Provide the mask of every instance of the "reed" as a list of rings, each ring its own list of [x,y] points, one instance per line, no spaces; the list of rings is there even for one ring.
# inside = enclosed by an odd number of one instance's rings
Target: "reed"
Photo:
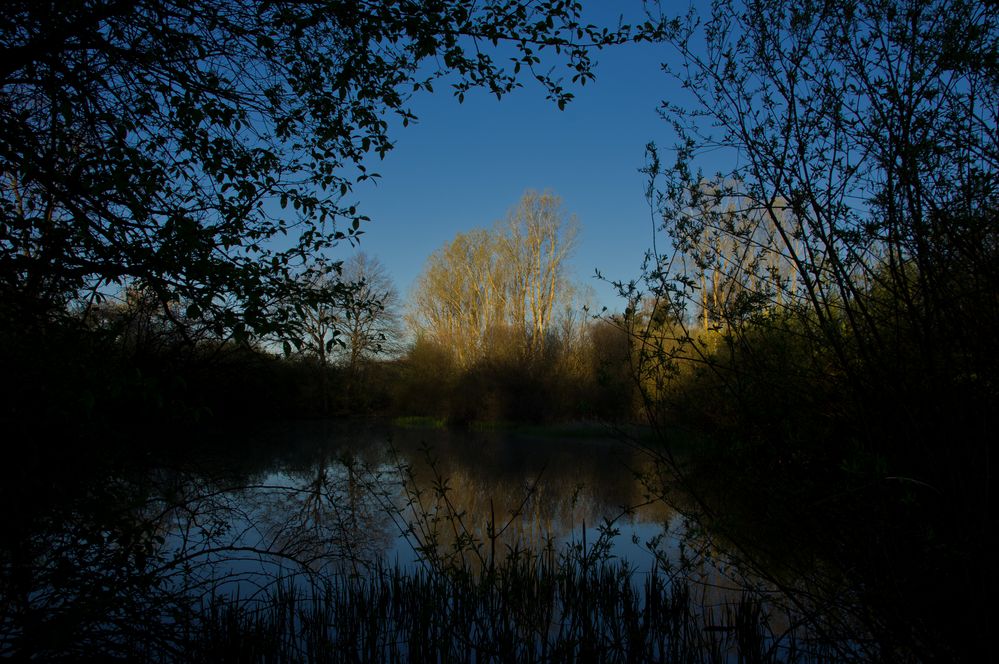
[[[776,639],[763,605],[748,594],[728,604],[706,606],[698,602],[690,581],[674,578],[658,567],[638,579],[626,565],[606,560],[595,562],[549,551],[535,554],[521,552],[487,568],[463,566],[448,569],[379,567],[366,576],[336,576],[306,583],[290,578],[275,586],[268,596],[249,601],[232,596],[215,596],[204,600],[197,628],[177,652],[187,661],[237,662],[242,661],[293,662],[402,661],[520,662],[581,661],[624,662],[649,661],[694,662],[840,661],[841,655],[795,631]]]

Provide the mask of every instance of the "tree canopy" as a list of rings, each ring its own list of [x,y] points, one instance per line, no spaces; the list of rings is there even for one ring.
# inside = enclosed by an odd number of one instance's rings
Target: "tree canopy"
[[[659,28],[651,23],[610,29],[581,24],[581,4],[569,0],[395,1],[321,0],[308,1],[106,0],[42,3],[25,0],[3,3],[0,20],[0,292],[17,317],[47,317],[129,285],[147,288],[162,304],[179,303],[186,317],[209,320],[219,334],[241,334],[278,328],[287,317],[281,312],[305,296],[294,276],[314,256],[335,243],[357,237],[366,218],[350,198],[353,184],[372,176],[367,161],[390,150],[392,117],[406,124],[415,117],[410,106],[413,93],[447,84],[459,99],[476,87],[500,97],[532,78],[559,107],[573,98],[567,86],[594,78],[591,50],[631,40],[651,39]]]

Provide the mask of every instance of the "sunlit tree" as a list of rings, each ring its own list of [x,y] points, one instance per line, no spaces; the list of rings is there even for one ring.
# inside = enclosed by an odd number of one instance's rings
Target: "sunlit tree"
[[[560,198],[549,192],[541,193],[528,191],[508,216],[505,226],[499,230],[499,250],[504,264],[509,271],[509,319],[516,329],[521,330],[525,337],[524,345],[529,355],[541,352],[552,329],[555,318],[571,300],[566,260],[575,249],[579,226],[576,217],[565,214]]]
[[[549,193],[540,194],[528,191],[506,219],[489,231],[480,229],[460,234],[430,257],[414,289],[409,320],[414,331],[453,351],[460,366],[468,366],[488,351],[495,351],[511,334],[520,356],[529,358],[543,352],[548,339],[559,332],[561,315],[572,308],[574,291],[568,275],[568,259],[573,251],[579,223],[561,209],[561,199]],[[574,330],[571,324],[562,329]]]
[[[507,299],[505,269],[495,249],[496,239],[491,233],[479,229],[466,233],[460,233],[450,242],[430,256],[414,288],[410,305],[409,324],[418,336],[423,335],[452,352],[459,366],[468,366],[478,357],[488,336],[498,325],[505,324],[506,303]]]

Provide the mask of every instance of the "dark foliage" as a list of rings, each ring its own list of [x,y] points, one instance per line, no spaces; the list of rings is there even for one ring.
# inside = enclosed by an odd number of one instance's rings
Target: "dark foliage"
[[[580,6],[566,2],[491,1],[474,7],[462,2],[207,2],[200,0],[87,1],[63,3],[11,2],[0,8],[0,294],[24,317],[59,315],[68,303],[97,298],[130,283],[148,289],[162,305],[181,300],[188,317],[210,321],[218,335],[274,330],[284,324],[287,312],[310,297],[291,276],[331,244],[357,235],[365,218],[349,198],[353,183],[373,176],[365,164],[370,155],[382,156],[393,147],[387,130],[391,119],[412,120],[411,96],[438,83],[450,87],[458,98],[477,88],[501,97],[530,76],[560,108],[573,97],[558,71],[578,83],[593,79],[591,50],[656,34],[656,25],[609,30],[579,23]],[[500,63],[500,52],[513,58],[512,66]]]
[[[968,633],[990,601],[982,585],[972,580],[992,567],[980,544],[991,527],[989,459],[997,424],[996,336],[982,333],[999,325],[996,206],[999,183],[997,58],[999,15],[988,5],[960,0],[915,3],[850,1],[823,3],[754,1],[714,3],[706,17],[691,13],[674,36],[682,64],[666,68],[692,97],[664,103],[661,111],[680,136],[672,164],[650,149],[650,196],[675,253],[650,255],[646,273],[649,299],[632,301],[633,310],[647,312],[638,340],[647,405],[660,422],[682,423],[706,435],[695,464],[681,470],[697,480],[722,475],[724,490],[703,489],[702,507],[724,525],[747,556],[775,557],[771,523],[801,534],[804,570],[821,589],[796,586],[792,595],[852,593],[861,598],[855,620],[882,641],[882,658],[963,660],[984,657],[984,640]],[[732,149],[731,165],[708,177],[699,170],[701,150],[720,144]]]

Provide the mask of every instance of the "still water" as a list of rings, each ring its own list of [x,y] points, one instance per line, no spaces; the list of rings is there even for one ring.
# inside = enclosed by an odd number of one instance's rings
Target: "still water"
[[[55,471],[55,465],[27,469],[5,488],[0,565],[0,655],[89,656],[96,652],[182,661],[193,652],[211,662],[204,648],[220,642],[222,632],[236,635],[230,645],[238,650],[247,630],[287,636],[296,650],[309,620],[352,644],[355,637],[343,632],[342,612],[352,612],[359,602],[345,600],[338,618],[321,618],[322,605],[297,614],[292,624],[277,620],[289,589],[308,601],[344,598],[409,597],[362,584],[399,584],[400,574],[434,589],[444,570],[485,570],[528,555],[564,561],[526,582],[567,583],[585,596],[603,577],[612,617],[598,624],[614,631],[623,622],[659,619],[643,610],[626,597],[659,583],[655,602],[669,596],[677,573],[691,596],[679,604],[704,613],[705,619],[679,613],[683,647],[696,652],[736,635],[734,624],[716,624],[757,580],[744,577],[717,549],[654,454],[618,431],[588,427],[513,432],[404,428],[384,422],[317,422],[260,426],[252,430],[201,432],[185,454],[153,461]],[[525,622],[533,630],[551,624],[576,649],[583,622]],[[591,600],[561,593],[560,608],[590,621]],[[456,609],[446,587],[436,601],[416,605],[415,611]],[[422,636],[441,621],[410,625],[412,611],[394,628]],[[760,623],[771,634],[787,634],[786,622],[769,611]],[[488,607],[482,615],[487,636],[496,636],[493,619],[507,614]],[[665,646],[642,640],[636,652],[663,654]],[[783,637],[761,635],[753,643],[771,650]],[[670,629],[659,627],[641,634],[661,639]],[[380,642],[384,652],[398,653],[396,642]],[[253,624],[246,621],[253,606],[263,607]],[[525,607],[535,606],[537,598],[530,590]],[[474,587],[465,598],[483,598]]]
[[[155,482],[160,499],[152,498],[148,507],[158,520],[165,557],[187,564],[186,584],[196,578],[199,586],[247,592],[248,588],[265,586],[267,579],[291,574],[364,573],[375,565],[413,567],[460,556],[472,564],[520,549],[563,548],[574,545],[626,564],[638,575],[689,545],[684,520],[661,500],[654,459],[612,429],[541,430],[530,433],[407,428],[380,423],[309,423],[257,431],[246,444],[247,454],[208,456],[184,464],[156,469]]]

